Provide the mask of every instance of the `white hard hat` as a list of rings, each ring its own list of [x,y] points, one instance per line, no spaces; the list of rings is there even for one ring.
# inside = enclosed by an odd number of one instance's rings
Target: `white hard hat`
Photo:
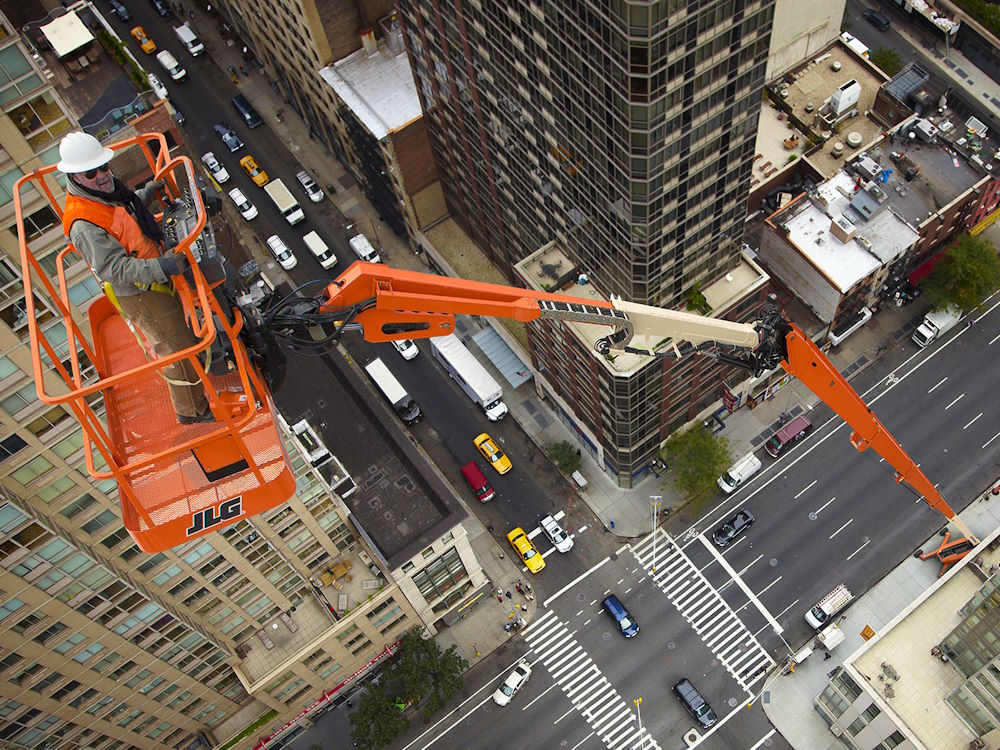
[[[108,163],[114,155],[114,151],[105,147],[92,135],[82,132],[71,132],[66,135],[61,142],[59,148],[60,160],[57,164],[57,169],[68,174],[85,172]]]

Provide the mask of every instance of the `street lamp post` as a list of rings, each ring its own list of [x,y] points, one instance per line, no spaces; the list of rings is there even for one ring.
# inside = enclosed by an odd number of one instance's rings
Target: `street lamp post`
[[[641,720],[640,706],[642,702],[642,697],[636,697],[633,702],[636,708],[637,716],[637,721],[639,733],[639,750],[644,750],[646,745],[645,741],[645,737],[643,733],[643,728]]]
[[[657,569],[656,564],[656,551],[657,543],[656,530],[657,526],[656,522],[662,496],[655,495],[651,497],[651,521],[653,540],[653,557],[652,572],[655,573]]]

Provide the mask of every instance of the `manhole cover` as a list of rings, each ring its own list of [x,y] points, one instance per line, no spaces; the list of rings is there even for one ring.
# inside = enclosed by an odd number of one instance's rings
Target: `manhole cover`
[[[603,640],[608,641],[611,637],[611,633],[607,631],[605,631],[602,636]]]

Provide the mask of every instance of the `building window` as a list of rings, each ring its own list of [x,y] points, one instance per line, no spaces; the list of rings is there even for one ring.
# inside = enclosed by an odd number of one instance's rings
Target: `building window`
[[[0,442],[0,461],[5,460],[27,446],[27,443],[17,435],[15,434]]]
[[[422,558],[425,560],[429,559],[434,556],[434,552],[433,547],[427,547],[422,553]]]

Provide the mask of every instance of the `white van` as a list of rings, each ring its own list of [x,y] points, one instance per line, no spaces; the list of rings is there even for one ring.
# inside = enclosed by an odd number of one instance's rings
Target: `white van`
[[[202,43],[190,27],[188,23],[183,24],[174,28],[174,30],[178,38],[185,46],[192,56],[198,56],[204,52],[204,47]]]
[[[812,628],[819,630],[835,615],[843,609],[854,598],[844,583],[840,584],[805,614],[805,620]]]
[[[303,236],[303,241],[306,246],[319,262],[324,269],[328,269],[338,264],[338,258],[322,239],[314,230]]]
[[[378,253],[363,234],[358,234],[349,240],[350,246],[362,261],[374,263],[380,263],[381,259]]]
[[[186,76],[186,70],[181,66],[173,55],[168,50],[162,50],[156,54],[156,59],[172,80],[177,81],[183,80]]]
[[[721,489],[727,494],[732,493],[735,489],[761,469],[762,462],[751,452],[737,461],[730,469],[721,476],[717,478],[717,482]]]

